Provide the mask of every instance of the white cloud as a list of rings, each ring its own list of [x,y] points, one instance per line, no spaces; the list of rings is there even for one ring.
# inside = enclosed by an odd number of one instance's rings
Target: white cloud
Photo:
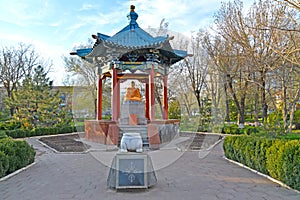
[[[65,20],[60,20],[53,22],[49,24],[49,26],[54,27],[58,27],[62,25],[63,25],[64,21]]]
[[[42,19],[44,19],[47,15],[49,13],[50,7],[47,1],[37,0],[33,3],[29,3],[26,1],[11,0],[9,1],[4,1],[0,2],[1,11],[0,16],[0,20],[8,23],[17,25],[18,26],[22,26],[22,27],[40,23]]]
[[[230,1],[228,0],[212,0],[208,1],[194,0],[131,0],[127,1],[119,0],[114,1],[96,0],[91,0],[87,3],[62,1],[60,0],[28,0],[24,1],[16,0],[0,1],[0,23],[1,27],[0,38],[0,45],[4,43],[9,44],[21,42],[34,44],[41,55],[49,57],[53,60],[54,66],[57,66],[57,70],[63,70],[61,58],[61,54],[68,54],[76,43],[84,44],[91,35],[98,32],[109,35],[112,35],[119,31],[128,24],[128,20],[126,16],[129,12],[129,5],[136,5],[136,12],[140,15],[137,21],[141,28],[147,29],[148,27],[157,28],[164,17],[169,24],[169,30],[181,33],[185,35],[190,36],[193,31],[197,32],[200,28],[206,28],[213,20],[213,15],[220,7],[222,1]],[[245,7],[250,5],[255,0],[244,0]],[[55,73],[60,75],[64,73]]]
[[[88,10],[95,9],[95,6],[91,4],[87,4],[85,2],[79,10],[80,11],[84,11]]]

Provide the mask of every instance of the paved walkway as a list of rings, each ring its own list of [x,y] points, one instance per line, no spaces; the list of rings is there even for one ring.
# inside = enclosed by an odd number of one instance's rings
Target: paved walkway
[[[48,148],[44,147],[33,138],[28,140],[38,151],[38,157],[35,164],[26,170],[6,180],[0,182],[0,199],[7,200],[79,200],[119,199],[126,200],[142,199],[177,200],[236,200],[299,200],[300,198],[300,193],[282,187],[248,170],[231,163],[223,158],[222,142],[215,146],[209,154],[202,152],[186,152],[182,154],[173,162],[161,167],[156,172],[158,183],[153,187],[146,190],[130,191],[114,190],[107,188],[106,182],[109,169],[104,162],[105,158],[100,158],[104,152],[100,153],[97,158],[96,152],[81,154],[63,154],[55,153]],[[176,150],[169,149],[169,154],[172,150],[175,156]]]

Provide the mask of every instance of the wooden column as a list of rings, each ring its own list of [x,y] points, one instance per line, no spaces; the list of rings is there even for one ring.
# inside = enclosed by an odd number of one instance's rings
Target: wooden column
[[[102,98],[103,94],[102,83],[102,79],[100,73],[98,76],[98,86],[97,101],[97,120],[101,120],[102,118]]]
[[[114,69],[112,71],[112,104],[111,102],[112,108],[112,119],[113,121],[117,121],[118,119],[118,100],[117,100],[119,95],[118,94],[118,86],[117,75],[117,71],[118,70]]]
[[[155,118],[155,89],[154,78],[155,74],[154,67],[153,65],[152,68],[150,72],[149,79],[149,99],[150,115],[150,120],[154,120]]]
[[[145,119],[146,117],[149,121],[150,120],[149,105],[149,80],[147,80],[145,86]]]
[[[168,118],[168,84],[167,86],[168,77],[166,74],[163,78],[163,107],[164,115],[163,115],[165,120],[169,119]]]

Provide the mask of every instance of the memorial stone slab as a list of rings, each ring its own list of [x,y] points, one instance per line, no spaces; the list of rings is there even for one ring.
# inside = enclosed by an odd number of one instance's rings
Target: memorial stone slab
[[[113,159],[109,174],[107,181],[108,187],[117,189],[148,188],[156,184],[157,182],[156,176],[153,167],[151,158],[148,154],[144,153],[133,153],[130,152],[126,153],[117,153]]]

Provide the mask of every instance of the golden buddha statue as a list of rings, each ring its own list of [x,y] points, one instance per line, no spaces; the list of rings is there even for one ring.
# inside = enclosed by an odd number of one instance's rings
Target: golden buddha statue
[[[126,94],[124,100],[127,101],[141,101],[141,96],[140,92],[138,88],[135,88],[135,83],[133,80],[131,83],[131,86],[126,89]]]

